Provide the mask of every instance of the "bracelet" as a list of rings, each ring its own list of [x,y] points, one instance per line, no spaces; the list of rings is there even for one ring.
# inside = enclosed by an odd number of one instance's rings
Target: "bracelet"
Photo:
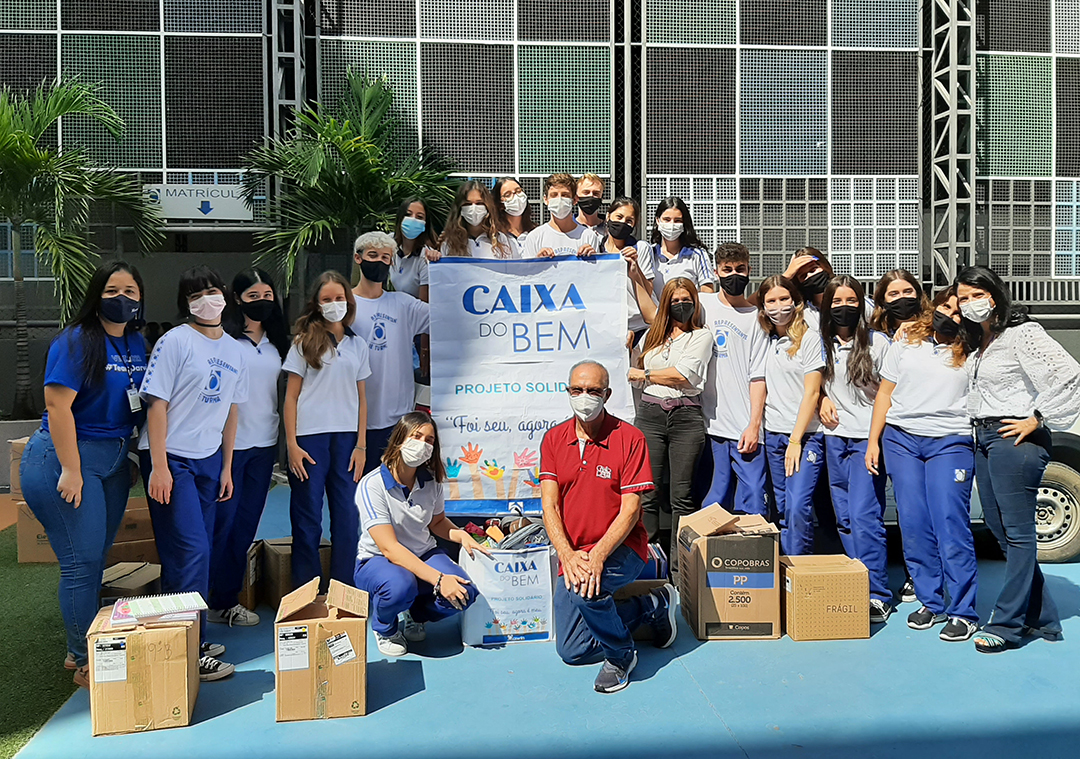
[[[439,577],[433,587],[433,595],[438,598],[440,591],[440,585],[444,575],[440,572]]]
[[[355,445],[354,450],[359,450],[366,451],[367,449],[366,447],[362,446],[356,446]]]

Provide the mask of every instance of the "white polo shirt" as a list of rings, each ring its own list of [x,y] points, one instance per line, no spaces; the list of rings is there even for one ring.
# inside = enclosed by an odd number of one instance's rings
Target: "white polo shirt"
[[[819,332],[808,328],[794,357],[789,356],[787,351],[793,343],[788,336],[782,338],[770,337],[765,362],[765,376],[767,389],[764,426],[768,432],[790,434],[795,427],[804,393],[804,379],[806,375],[824,368],[823,348]],[[819,431],[820,425],[816,410],[805,430],[806,434]]]
[[[293,344],[283,365],[284,371],[300,376],[303,382],[297,402],[296,436],[341,432],[358,432],[359,396],[357,383],[368,379],[371,375],[368,347],[363,340],[347,327],[342,341],[322,356],[322,367],[316,370],[304,359],[298,343]],[[370,420],[371,409],[369,382],[365,387],[365,394],[368,399],[368,414]]]
[[[826,435],[860,439],[869,438],[874,403],[876,395],[876,388],[865,389],[852,386],[847,380],[848,361],[853,351],[854,340],[845,344],[835,338],[834,351],[834,377],[825,386],[826,393],[835,405],[839,422],[835,429],[823,428]],[[870,330],[870,352],[875,372],[880,374],[886,353],[891,343],[885,334]]]
[[[703,285],[716,286],[715,277],[711,271],[706,252],[702,249],[685,247],[674,258],[668,258],[662,251],[662,244],[652,245],[652,262],[654,274],[654,292],[658,301],[666,282],[678,277],[683,277],[692,280],[700,291]]]
[[[282,367],[282,361],[276,347],[272,344],[264,333],[257,346],[246,335],[236,340],[244,356],[248,379],[248,397],[246,401],[238,405],[238,423],[234,450],[243,450],[276,446],[279,432],[278,394],[278,382]]]
[[[522,248],[520,257],[524,259],[537,258],[541,250],[551,248],[556,256],[576,256],[580,248],[584,245],[591,245],[599,254],[603,242],[602,237],[590,228],[579,224],[575,220],[575,227],[565,233],[548,222],[532,230]]]
[[[952,435],[971,435],[972,431],[966,406],[969,383],[969,371],[973,362],[969,360],[961,367],[952,366],[953,352],[950,344],[938,345],[932,339],[913,345],[904,340],[892,343],[887,352],[881,371],[881,378],[895,383],[891,405],[886,418],[886,422],[912,434],[929,437],[942,437]]]
[[[378,299],[369,299],[355,296],[356,314],[352,327],[356,334],[367,341],[371,373],[366,385],[368,429],[381,429],[392,427],[402,416],[415,409],[415,388],[413,376],[413,340],[416,335],[429,332],[429,305],[405,293],[383,291]]]
[[[476,238],[469,238],[467,245],[467,254],[455,254],[451,252],[448,243],[443,243],[441,250],[442,256],[459,256],[463,255],[474,258],[491,259],[514,259],[519,258],[518,247],[508,236],[502,233],[497,233],[497,242],[502,245],[497,251],[488,236],[483,234]]]
[[[371,527],[391,524],[398,542],[418,557],[437,546],[429,527],[434,517],[444,512],[444,498],[442,485],[434,481],[426,469],[418,468],[415,485],[410,491],[398,482],[384,463],[361,478],[357,487],[355,499],[359,513],[360,531],[357,556],[360,560],[382,555],[370,532]]]
[[[390,273],[390,280],[395,290],[399,292],[403,292],[418,298],[420,286],[425,286],[429,285],[428,272],[428,259],[421,248],[411,255],[402,257],[399,253],[395,253],[392,261]]]
[[[151,355],[139,393],[146,404],[151,396],[168,402],[166,448],[167,454],[192,459],[202,459],[213,455],[222,445],[222,435],[232,404],[244,404],[248,395],[248,375],[242,349],[236,340],[226,333],[217,339],[210,338],[185,323],[169,331],[158,340]],[[144,424],[139,443],[139,450],[149,450],[148,430]]]
[[[751,422],[750,381],[764,379],[766,355],[769,349],[769,338],[758,322],[758,309],[753,306],[739,309],[723,304],[717,294],[705,294],[700,298],[705,314],[705,325],[711,331],[713,339],[713,359],[710,365],[702,399],[708,434],[723,439],[737,441]],[[758,441],[765,439],[763,426]]]

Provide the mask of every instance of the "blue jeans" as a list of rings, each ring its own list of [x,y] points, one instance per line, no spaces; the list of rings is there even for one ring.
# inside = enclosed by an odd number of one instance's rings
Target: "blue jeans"
[[[738,440],[731,440],[708,435],[707,454],[702,456],[702,463],[711,462],[711,470],[708,474],[709,482],[707,494],[702,503],[703,507],[717,502],[735,513],[767,515],[766,482],[766,460],[765,447],[762,442],[753,453],[743,454],[738,451]]]
[[[814,537],[813,514],[813,497],[824,461],[824,435],[820,432],[804,435],[799,471],[787,477],[785,473],[785,457],[790,435],[766,431],[765,443],[768,465],[775,499],[781,537],[781,553],[790,556],[812,554]]]
[[[1062,630],[1059,612],[1048,590],[1038,564],[1035,521],[1037,492],[1045,469],[1050,460],[1051,434],[1041,427],[1017,446],[1015,440],[1001,437],[996,428],[977,427],[975,466],[985,521],[999,543],[1006,557],[1005,580],[985,630],[1016,644],[1027,631],[1052,640],[1060,639]]]
[[[871,475],[864,464],[868,440],[826,435],[825,440],[827,468],[831,497],[837,523],[838,532],[846,554],[851,558],[858,559],[867,567],[869,575],[870,596],[886,602],[891,600],[887,572],[886,533],[883,520],[885,507],[885,474],[882,467],[880,475]]]
[[[644,560],[628,547],[621,545],[607,558],[601,578],[600,592],[589,600],[566,588],[562,576],[557,579],[554,601],[557,652],[564,662],[571,665],[595,663],[603,659],[624,668],[632,661],[636,648],[632,635],[639,626],[648,620],[654,609],[647,596],[638,596],[616,603],[613,594],[638,578],[645,564]]]
[[[409,610],[415,621],[422,623],[439,620],[460,612],[441,596],[435,596],[433,586],[419,579],[408,570],[394,564],[381,555],[357,561],[354,578],[356,587],[369,593],[373,602],[372,629],[383,636],[390,636],[397,632],[398,625],[397,618],[401,612]],[[419,557],[424,562],[444,575],[448,573],[468,581],[468,575],[441,549],[434,548]],[[468,594],[466,608],[474,602],[479,592],[472,583],[463,586]]]
[[[199,460],[167,454],[167,462],[173,481],[169,504],[163,504],[147,496],[161,567],[161,588],[163,593],[198,592],[205,599],[209,598],[210,567],[222,463],[221,449],[208,457]],[[150,451],[140,451],[140,466],[148,494],[152,465]],[[200,640],[205,641],[206,615],[200,613]]]
[[[974,473],[974,451],[970,435],[931,437],[912,434],[888,424],[882,436],[882,451],[893,483],[906,563],[919,601],[932,612],[976,622],[977,564],[970,524],[970,498]],[[945,605],[944,592],[947,588],[950,602]]]
[[[276,446],[235,451],[232,464],[233,494],[229,500],[217,503],[210,571],[210,596],[207,600],[210,609],[227,610],[238,604],[238,595],[243,585],[248,550],[255,536],[265,506],[277,450]]]
[[[125,512],[130,485],[130,478],[127,455],[128,445],[125,439],[87,439],[78,441],[82,479],[81,505],[77,508],[63,500],[56,488],[61,474],[61,468],[50,434],[39,429],[26,444],[20,464],[20,479],[25,501],[45,530],[60,567],[58,598],[67,636],[67,647],[79,667],[88,664],[86,633],[98,611],[102,578],[105,561]]]

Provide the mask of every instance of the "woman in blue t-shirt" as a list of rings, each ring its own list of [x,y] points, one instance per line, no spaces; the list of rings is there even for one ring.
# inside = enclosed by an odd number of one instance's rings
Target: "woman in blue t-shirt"
[[[20,477],[25,500],[45,529],[61,568],[58,596],[67,634],[68,655],[64,667],[75,671],[74,683],[89,687],[86,633],[98,610],[100,589],[105,560],[125,511],[131,479],[127,456],[129,439],[143,415],[138,390],[146,368],[145,344],[138,331],[143,311],[143,284],[137,269],[120,261],[98,267],[89,284],[82,307],[68,327],[55,338],[49,348],[44,383],[46,409],[40,429],[29,440],[20,463]]]

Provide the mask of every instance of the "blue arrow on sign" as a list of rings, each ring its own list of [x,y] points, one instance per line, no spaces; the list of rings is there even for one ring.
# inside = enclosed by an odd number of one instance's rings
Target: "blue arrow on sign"
[[[205,200],[200,204],[199,210],[205,215],[207,215],[213,210],[211,206],[210,201]]]

